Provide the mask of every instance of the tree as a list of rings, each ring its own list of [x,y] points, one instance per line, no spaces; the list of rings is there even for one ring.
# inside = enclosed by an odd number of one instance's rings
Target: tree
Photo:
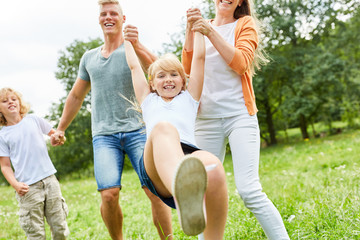
[[[304,139],[309,138],[308,127],[318,121],[325,121],[331,130],[331,122],[338,119],[342,116],[352,122],[356,116],[353,111],[356,105],[359,112],[359,106],[354,89],[358,89],[355,81],[349,79],[356,79],[359,67],[353,63],[358,62],[358,57],[352,49],[358,49],[358,35],[350,32],[346,33],[346,28],[350,27],[352,32],[356,32],[359,28],[355,20],[352,21],[352,25],[344,24],[344,18],[352,16],[359,6],[359,1],[348,0],[266,0],[268,1],[255,1],[258,18],[265,24],[265,33],[261,36],[267,51],[272,58],[272,62],[255,75],[253,82],[259,110],[258,115],[263,139],[270,145],[276,143],[276,131],[290,127],[299,127]],[[183,41],[183,32],[172,35],[172,44],[166,44],[166,50],[172,50],[180,57]],[[202,8],[203,18],[213,18],[215,10],[212,0],[202,0]],[[341,36],[343,40],[333,38],[336,29],[343,25]],[[354,43],[348,48],[335,48],[330,46],[349,46],[346,41]],[[352,19],[358,19],[356,13]],[[336,51],[345,53],[339,55]],[[331,45],[328,39],[332,39]]]
[[[310,122],[318,118],[321,113],[318,109],[323,105],[323,107],[328,104],[332,93],[325,97],[320,98],[316,95],[319,94],[318,87],[320,83],[325,81],[321,75],[313,75],[317,70],[313,70],[323,63],[314,61],[314,59],[322,60],[326,56],[335,56],[331,54],[327,55],[326,50],[319,45],[323,40],[332,30],[332,26],[340,23],[339,16],[350,13],[343,10],[341,6],[349,6],[353,7],[357,5],[357,1],[347,0],[336,1],[334,0],[308,0],[304,1],[296,0],[292,1],[286,0],[271,0],[267,1],[257,1],[257,8],[259,16],[263,20],[267,27],[266,35],[266,45],[269,52],[273,51],[280,55],[276,58],[284,57],[287,61],[286,64],[291,71],[287,71],[288,76],[284,86],[285,90],[281,89],[284,96],[282,104],[282,110],[290,120],[297,119],[303,138],[310,138],[307,129]],[[323,68],[335,75],[339,75],[336,71],[341,70],[338,66],[334,69],[326,66]],[[338,86],[340,85],[334,81],[341,81],[341,79],[333,79],[328,83]],[[330,93],[322,90],[320,93],[324,95]],[[321,52],[322,57],[318,56]],[[280,52],[276,49],[282,49]]]
[[[283,119],[281,112],[281,107],[284,97],[284,92],[283,87],[287,80],[289,69],[286,63],[286,59],[280,54],[273,53],[273,55],[270,55],[271,59],[271,63],[261,69],[254,77],[253,82],[256,99],[256,103],[259,110],[258,115],[261,137],[265,141],[267,146],[277,144],[276,134],[277,130],[287,128],[287,123]],[[280,47],[277,51],[281,51]]]
[[[70,174],[92,174],[91,168],[93,163],[92,138],[91,129],[91,118],[90,93],[85,99],[83,104],[77,115],[68,128],[66,132],[67,142],[62,146],[49,148],[49,154],[58,172],[57,175],[60,177]],[[60,52],[60,56],[58,62],[58,70],[55,74],[57,79],[64,84],[64,88],[67,94],[69,93],[77,77],[78,69],[81,57],[88,50],[100,46],[103,42],[99,39],[94,39],[87,42],[84,42],[76,40],[66,48],[66,50]],[[61,99],[59,104],[53,104],[50,115],[46,117],[51,121],[58,122],[61,116],[66,97]],[[90,171],[85,171],[90,169]]]
[[[336,54],[344,63],[344,76],[342,82],[344,90],[344,95],[341,104],[342,120],[348,121],[348,126],[353,128],[357,126],[355,119],[360,115],[360,103],[359,99],[360,91],[360,44],[359,46],[360,38],[360,7],[358,6],[355,10],[353,16],[343,23],[336,26],[329,36],[326,43],[326,47]]]

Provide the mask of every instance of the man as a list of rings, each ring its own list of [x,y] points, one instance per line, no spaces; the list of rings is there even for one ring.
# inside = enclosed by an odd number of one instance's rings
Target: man
[[[124,153],[128,155],[135,170],[139,175],[139,160],[143,154],[143,150],[146,139],[143,126],[136,111],[128,110],[132,107],[128,100],[135,99],[130,70],[126,61],[124,43],[125,38],[132,43],[137,54],[144,67],[148,66],[157,58],[138,41],[137,27],[127,26],[124,30],[124,36],[122,30],[125,18],[118,0],[99,0],[100,9],[99,22],[104,35],[104,45],[86,52],[81,59],[78,76],[74,85],[67,98],[57,131],[52,140],[52,145],[59,145],[63,143],[58,139],[65,135],[64,132],[78,112],[87,93],[92,90],[91,104],[92,108],[92,128],[94,155],[94,164],[95,176],[102,201],[100,210],[104,222],[112,239],[123,239],[122,225],[123,217],[119,201],[119,197],[121,186],[121,178],[124,161]],[[157,197],[150,192],[147,188],[143,188],[152,203],[153,220],[161,239],[172,239],[171,210]]]

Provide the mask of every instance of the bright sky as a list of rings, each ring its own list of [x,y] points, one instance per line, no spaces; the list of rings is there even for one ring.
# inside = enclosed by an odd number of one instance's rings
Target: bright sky
[[[31,109],[38,115],[43,117],[48,114],[51,104],[56,102],[65,95],[63,87],[55,77],[60,50],[64,50],[75,40],[86,41],[90,38],[103,37],[98,21],[99,8],[96,0],[19,0],[15,1],[2,1],[0,9],[0,87],[10,87],[22,93],[24,100],[31,104]],[[198,5],[202,0],[182,0],[178,1],[168,0],[120,0],[126,19],[126,24],[131,24],[138,27],[140,35],[140,41],[149,49],[155,52],[162,50],[162,43],[170,43],[170,35],[181,30],[181,25],[185,20],[186,11],[189,7]]]

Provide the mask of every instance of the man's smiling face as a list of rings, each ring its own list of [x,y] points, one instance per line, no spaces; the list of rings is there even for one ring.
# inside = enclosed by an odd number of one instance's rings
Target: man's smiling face
[[[122,32],[122,26],[125,21],[125,17],[122,13],[122,11],[119,6],[120,5],[109,3],[105,4],[103,4],[100,8],[99,23],[105,35],[106,34],[121,34]]]

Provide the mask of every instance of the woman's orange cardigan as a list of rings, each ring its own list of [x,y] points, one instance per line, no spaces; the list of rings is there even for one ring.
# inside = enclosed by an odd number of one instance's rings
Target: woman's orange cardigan
[[[250,115],[254,115],[258,110],[256,106],[255,97],[252,82],[251,66],[254,59],[255,51],[257,47],[258,43],[258,36],[256,31],[255,22],[251,16],[245,16],[240,18],[239,17],[235,30],[235,54],[231,62],[228,64],[232,69],[234,71],[241,76],[241,80],[245,103],[247,109]],[[184,48],[182,51],[182,63],[184,67],[187,74],[190,74],[191,64],[193,52],[191,51],[187,52]]]

